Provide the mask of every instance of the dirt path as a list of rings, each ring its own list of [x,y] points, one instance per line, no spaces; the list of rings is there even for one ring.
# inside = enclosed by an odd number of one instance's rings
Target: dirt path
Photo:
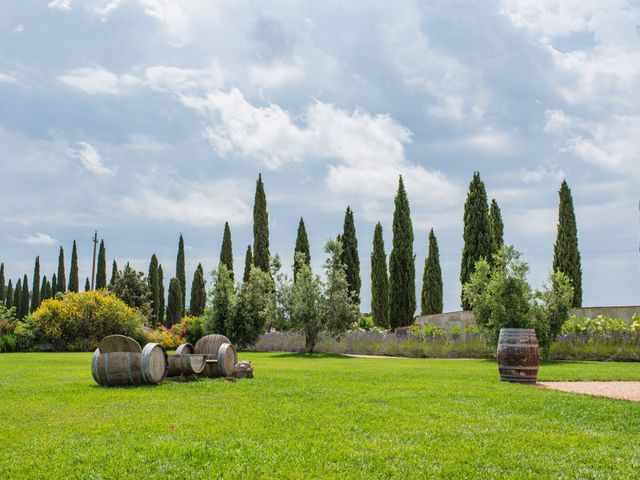
[[[640,381],[613,381],[609,382],[603,381],[571,381],[569,382],[541,382],[539,385],[549,388],[567,392],[609,397],[617,399],[623,399],[640,402]]]

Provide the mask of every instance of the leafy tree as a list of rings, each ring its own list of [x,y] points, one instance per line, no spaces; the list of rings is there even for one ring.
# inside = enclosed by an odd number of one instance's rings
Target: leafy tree
[[[86,277],[85,286],[84,291],[87,292],[91,291],[90,282],[88,277]]]
[[[109,285],[113,286],[119,275],[119,271],[115,260],[113,260],[112,265],[112,272]]]
[[[11,278],[9,280],[6,291],[6,300],[5,305],[7,309],[11,309],[14,305],[14,291]]]
[[[492,199],[489,211],[489,223],[491,235],[491,246],[492,256],[499,251],[504,244],[504,227],[502,219],[501,211],[496,200]]]
[[[20,298],[20,307],[18,319],[21,319],[28,315],[30,311],[30,293],[27,275],[24,274],[22,285],[22,290]]]
[[[275,294],[273,281],[269,272],[265,272],[255,266],[250,273],[249,281],[242,284],[238,293],[235,311],[231,318],[231,322],[226,325],[227,337],[241,349],[255,344],[266,325],[273,322],[275,311]]]
[[[50,288],[46,275],[43,275],[40,290],[40,302],[41,302],[46,299],[50,298],[51,293],[47,290],[50,289]]]
[[[186,282],[185,261],[184,246],[184,242],[182,234],[180,234],[179,241],[178,252],[176,262],[176,277],[180,283],[181,291],[181,298],[182,304],[181,317],[185,315],[186,295]]]
[[[104,240],[101,240],[99,248],[97,263],[96,277],[95,282],[95,286],[96,290],[103,289],[107,287],[106,273],[106,250]]]
[[[79,283],[78,262],[78,258],[76,242],[75,239],[73,242],[71,264],[70,270],[69,285],[68,290],[74,292],[79,292]]]
[[[271,276],[274,280],[275,294],[275,303],[276,303],[274,316],[272,325],[267,323],[266,330],[274,328],[278,331],[288,331],[291,329],[290,306],[290,297],[292,285],[286,273],[281,271],[282,265],[281,258],[277,254],[272,258],[271,265]],[[295,255],[305,255],[299,252]],[[300,258],[298,261],[307,262]],[[296,259],[294,255],[294,266]]]
[[[109,286],[109,291],[113,292],[118,298],[131,307],[139,310],[147,321],[151,323],[151,292],[147,281],[143,272],[137,272],[127,264],[122,272],[119,273],[113,286]]]
[[[294,258],[293,277],[295,282],[297,274],[300,268],[299,261],[304,260],[307,265],[311,266],[310,248],[306,229],[303,218],[300,218],[297,233],[294,254]],[[304,256],[297,256],[296,253],[302,253]]]
[[[56,295],[58,290],[57,289],[57,278],[55,272],[52,276],[51,289],[51,294],[50,298],[54,298]]]
[[[569,318],[571,306],[573,299],[573,289],[570,278],[560,271],[550,273],[548,282],[541,291],[536,291],[532,310],[536,319],[536,334],[543,353],[543,357],[549,357],[551,343],[555,340],[560,333],[564,323]]]
[[[390,256],[390,280],[389,284],[390,294],[390,324],[392,328],[410,325],[413,321],[416,307],[415,280],[415,257],[413,251],[413,230],[408,199],[402,177],[400,176],[397,194],[395,198],[395,207],[393,219],[393,246]]]
[[[560,271],[566,274],[570,279],[573,289],[573,294],[572,307],[580,307],[582,304],[582,279],[581,258],[578,246],[577,228],[571,191],[566,181],[563,181],[559,193],[560,200],[559,209],[559,216],[557,232],[557,236],[554,248],[553,267],[554,272]]]
[[[436,236],[431,228],[429,235],[429,248],[425,263],[423,277],[423,283],[421,299],[421,314],[426,315],[442,313],[443,309],[443,286],[441,268],[439,258],[439,251]]]
[[[4,263],[0,263],[0,306],[4,306],[5,305],[6,297],[6,289],[5,280],[4,267]]]
[[[383,230],[379,221],[374,229],[373,250],[371,256],[371,309],[374,325],[387,329],[389,328],[389,280],[387,268],[387,259],[384,245]]]
[[[235,309],[236,297],[236,290],[227,267],[224,264],[220,263],[217,269],[212,272],[213,282],[213,286],[209,294],[209,302],[210,306],[205,310],[204,329],[207,334],[214,333],[227,335],[227,328],[232,322]]]
[[[168,300],[166,314],[166,326],[170,327],[180,321],[182,317],[182,289],[180,280],[175,277],[170,280]]]
[[[204,313],[206,301],[206,293],[203,266],[199,263],[195,271],[192,283],[191,290],[190,307],[189,311],[191,316],[200,316]]]
[[[160,322],[159,318],[160,304],[160,287],[159,282],[158,261],[157,256],[153,254],[150,261],[148,276],[147,278],[151,295],[151,325],[156,325]]]
[[[263,181],[260,173],[256,186],[253,213],[253,262],[255,266],[268,273],[270,269],[269,232],[267,205]]]
[[[22,310],[22,283],[20,279],[18,279],[13,295],[12,305],[16,311],[16,316],[19,320],[23,317]]]
[[[158,323],[163,325],[165,314],[165,297],[164,278],[162,266],[160,263],[158,266],[158,289],[159,293],[158,298]]]
[[[360,266],[358,250],[358,244],[356,234],[353,211],[350,207],[347,207],[344,220],[342,238],[341,236],[343,250],[342,251],[342,263],[345,267],[345,270],[350,291],[354,294],[355,304],[360,305],[360,291],[361,287]]]
[[[41,300],[40,279],[40,267],[39,256],[37,256],[35,260],[34,270],[33,285],[33,289],[31,303],[31,312],[35,312],[40,304]]]
[[[464,243],[462,255],[460,279],[463,286],[468,282],[475,268],[476,262],[483,258],[491,261],[492,243],[487,202],[487,197],[484,184],[480,178],[479,172],[475,172],[469,186],[469,190],[464,209],[464,231],[463,235]],[[461,301],[463,310],[468,310],[472,307],[465,298],[463,292]]]
[[[223,238],[220,255],[220,262],[224,264],[227,268],[229,272],[232,281],[234,280],[233,265],[233,261],[232,242],[230,228],[228,222],[225,222]]]
[[[304,334],[305,338],[305,350],[310,353],[312,352],[320,334],[324,327],[323,322],[324,318],[321,314],[322,310],[321,299],[322,294],[321,287],[321,283],[319,277],[312,274],[311,268],[308,264],[301,262],[296,281],[294,283],[291,290],[290,308],[291,310],[291,321],[294,328]]]
[[[57,274],[56,293],[60,292],[64,293],[66,290],[66,279],[64,261],[64,252],[62,246],[61,246],[59,251],[58,268]]]
[[[245,257],[245,265],[243,277],[243,282],[247,282],[249,278],[251,268],[253,265],[253,261],[251,245],[248,245]]]

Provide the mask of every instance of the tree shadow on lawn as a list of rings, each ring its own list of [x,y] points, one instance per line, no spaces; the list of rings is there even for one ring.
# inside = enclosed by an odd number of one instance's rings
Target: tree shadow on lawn
[[[309,360],[324,359],[332,359],[351,360],[355,357],[351,357],[339,354],[331,353],[315,353],[293,352],[282,352],[280,353],[274,353],[270,356],[273,358],[296,358]]]

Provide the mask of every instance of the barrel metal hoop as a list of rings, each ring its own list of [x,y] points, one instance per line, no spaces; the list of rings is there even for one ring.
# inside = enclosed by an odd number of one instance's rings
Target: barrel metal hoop
[[[91,365],[91,369],[92,375],[94,379],[98,384],[102,385],[98,369],[98,363],[100,355],[100,351],[98,347],[94,352],[92,359]]]
[[[499,343],[499,347],[513,347],[517,348],[522,347],[538,347],[538,343],[519,343],[513,344]]]
[[[539,366],[512,366],[502,365],[498,364],[500,369],[519,370],[537,370]]]

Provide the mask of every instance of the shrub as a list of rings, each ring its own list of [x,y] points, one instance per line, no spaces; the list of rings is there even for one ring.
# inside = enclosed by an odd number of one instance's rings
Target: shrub
[[[184,339],[172,328],[161,327],[157,329],[146,328],[145,330],[147,342],[157,343],[164,347],[167,350],[173,350],[183,343],[184,343]]]
[[[173,326],[173,330],[186,341],[194,345],[204,334],[203,325],[203,317],[186,316],[177,324]]]
[[[4,334],[0,334],[0,353],[5,352],[11,352],[16,350],[17,340],[16,336],[12,333],[6,333]]]
[[[31,337],[35,341],[41,341],[52,345],[54,350],[89,350],[94,348],[103,337],[113,334],[121,334],[133,337],[137,340],[144,342],[145,337],[142,327],[144,323],[144,318],[140,312],[128,306],[113,295],[102,291],[91,291],[79,293],[71,292],[58,299],[51,299],[45,300],[20,329],[19,335],[24,339]]]
[[[359,317],[358,325],[357,326],[361,329],[366,331],[370,331],[374,329],[376,327],[375,326],[372,315],[368,314],[361,314]]]
[[[577,317],[574,315],[569,318],[569,320],[562,325],[561,334],[572,334],[576,335],[585,334],[593,337],[599,335],[615,333],[640,331],[640,323],[637,319],[630,325],[621,320],[612,318],[607,316],[600,315],[595,318],[581,317]]]

